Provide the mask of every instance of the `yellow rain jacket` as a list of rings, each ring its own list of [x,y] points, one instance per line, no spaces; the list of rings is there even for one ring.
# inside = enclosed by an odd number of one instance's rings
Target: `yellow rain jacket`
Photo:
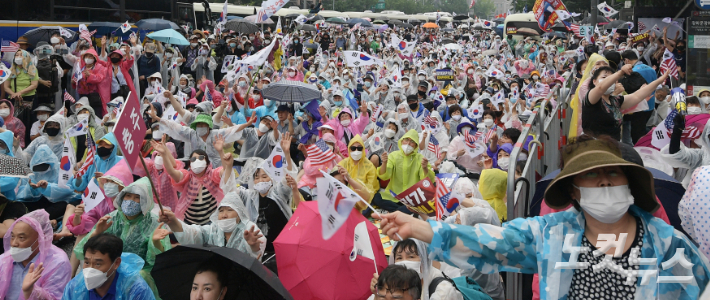
[[[505,198],[507,187],[507,172],[497,169],[484,169],[481,173],[478,185],[479,185],[479,191],[484,199],[493,207],[496,212],[501,223],[507,219],[507,207]]]
[[[364,148],[362,158],[357,162],[352,159],[350,155],[350,147],[357,143],[361,146],[366,146],[360,135],[357,135],[350,140],[348,148],[349,157],[342,160],[339,165],[344,167],[348,172],[351,178],[359,181],[367,188],[370,195],[373,195],[380,190],[379,182],[377,178],[377,169],[367,157]],[[370,199],[364,199],[368,202],[372,200],[371,196]]]
[[[569,131],[568,138],[572,138],[576,137],[581,130],[581,115],[580,90],[587,80],[589,80],[593,75],[591,71],[595,65],[598,61],[602,60],[608,63],[607,59],[600,55],[595,53],[591,55],[588,61],[581,80],[569,104],[573,111],[570,127]],[[585,95],[581,95],[582,96],[587,96]]]

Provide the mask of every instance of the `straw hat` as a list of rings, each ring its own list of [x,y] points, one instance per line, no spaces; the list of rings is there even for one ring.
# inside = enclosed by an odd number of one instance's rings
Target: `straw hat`
[[[600,140],[590,140],[567,146],[561,150],[564,167],[547,187],[544,198],[547,205],[555,209],[562,209],[568,206],[573,199],[570,194],[571,185],[566,179],[590,170],[601,167],[618,166],[622,168],[629,182],[629,188],[634,198],[634,205],[652,213],[660,207],[656,200],[652,172],[637,164],[624,160],[620,150],[608,141]]]

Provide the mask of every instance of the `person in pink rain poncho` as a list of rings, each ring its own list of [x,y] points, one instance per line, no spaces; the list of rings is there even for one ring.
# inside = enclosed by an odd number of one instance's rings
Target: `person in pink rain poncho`
[[[41,209],[26,214],[15,221],[9,228],[3,238],[4,254],[0,255],[0,299],[41,300],[61,299],[65,287],[71,278],[70,264],[66,253],[52,244],[53,236],[53,230],[49,219],[49,215],[45,210]]]
[[[182,170],[184,167],[184,163],[177,159],[177,153],[174,144],[171,142],[166,143],[166,147],[174,159],[170,160],[165,160],[158,151],[153,151],[152,155],[152,159],[146,159],[145,162],[160,200],[163,207],[168,207],[171,209],[175,209],[178,204],[178,199],[176,191],[172,185],[170,176],[165,171],[164,164],[172,162],[177,164],[173,169]],[[134,169],[135,175],[142,177],[146,176],[146,172],[143,168],[141,163],[138,163]]]

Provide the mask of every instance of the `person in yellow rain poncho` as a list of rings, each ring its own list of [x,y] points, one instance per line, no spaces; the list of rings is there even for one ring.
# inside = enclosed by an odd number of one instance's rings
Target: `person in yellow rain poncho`
[[[379,182],[377,179],[377,169],[370,160],[365,157],[364,141],[362,139],[360,135],[355,135],[350,141],[348,147],[349,156],[341,161],[338,165],[342,166],[347,170],[350,177],[357,180],[366,187],[370,195],[373,195],[379,191],[380,187]],[[358,207],[361,211],[365,208],[364,203],[358,203]],[[369,202],[372,200],[372,196],[368,199],[363,199]]]
[[[492,206],[498,215],[499,220],[502,222],[506,221],[507,217],[507,207],[505,198],[507,187],[507,172],[495,168],[493,169],[482,170],[479,181],[479,191],[484,199]]]
[[[588,61],[581,80],[571,101],[569,104],[573,111],[568,138],[572,138],[582,134],[581,112],[583,99],[586,95],[589,88],[589,82],[593,74],[593,70],[602,66],[608,66],[608,60],[602,56],[596,53],[591,55]]]
[[[378,169],[378,175],[381,180],[390,180],[384,192],[379,193],[373,197],[372,204],[391,212],[398,210],[407,213],[411,213],[405,206],[399,203],[390,192],[391,191],[398,194],[427,177],[433,184],[435,181],[435,175],[433,171],[429,166],[427,160],[417,151],[419,138],[417,131],[411,128],[398,142],[399,150],[392,152],[391,154],[383,153],[381,157],[382,164]]]

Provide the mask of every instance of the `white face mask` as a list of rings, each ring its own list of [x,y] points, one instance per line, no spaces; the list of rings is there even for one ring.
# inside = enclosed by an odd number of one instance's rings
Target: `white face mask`
[[[82,270],[84,277],[87,290],[92,290],[99,287],[105,283],[110,276],[106,273],[100,271],[100,270],[93,268],[86,268]],[[115,260],[114,262],[109,269],[114,266]]]
[[[23,62],[23,58],[21,57],[16,57],[14,60],[15,64],[18,65],[22,66]]]
[[[4,118],[10,115],[10,109],[8,108],[4,108],[6,109],[0,109],[0,117],[3,117]]]
[[[292,71],[290,72],[289,73],[289,77],[295,77],[296,75],[296,73]]]
[[[493,119],[484,119],[484,122],[483,122],[486,127],[489,127],[493,125]]]
[[[167,53],[165,54],[167,58],[170,58],[174,55],[171,53]]]
[[[38,120],[42,121],[46,121],[48,118],[49,117],[45,114],[44,114],[37,116]]]
[[[363,152],[361,151],[352,151],[351,153],[350,151],[350,156],[353,160],[358,161],[362,158],[363,154]]]
[[[498,160],[498,165],[502,170],[507,171],[509,167],[510,160],[509,157],[505,157]]]
[[[197,135],[200,137],[207,135],[209,132],[209,128],[207,127],[197,127],[196,130]]]
[[[612,84],[604,93],[604,95],[610,95],[614,92],[615,88],[615,84]]]
[[[620,185],[611,187],[596,187],[592,188],[578,187],[580,194],[579,204],[583,210],[595,219],[603,223],[610,224],[617,222],[627,212],[629,207],[634,203],[634,199],[629,189],[628,185]]]
[[[84,57],[84,62],[87,64],[92,64],[94,63],[94,59],[92,58],[87,58],[89,57],[85,58]]]
[[[190,43],[191,48],[192,47],[196,47],[197,45],[197,43]]]
[[[528,155],[524,153],[520,153],[518,159],[518,161],[527,161],[528,156],[526,156]]]
[[[264,105],[266,106],[270,106],[271,104],[271,100],[265,99],[264,100]],[[254,99],[256,100],[259,98]]]
[[[350,125],[351,121],[352,120],[343,120],[340,122],[342,126],[346,127]]]
[[[227,219],[219,220],[217,222],[218,227],[224,232],[228,233],[232,232],[236,229],[237,225],[237,218],[231,218]]]
[[[710,96],[703,96],[705,97],[700,97],[699,100],[704,104],[710,104]],[[1,109],[0,112],[1,114]]]
[[[402,148],[403,152],[408,155],[411,154],[414,149],[412,146],[407,145],[403,145]]]
[[[687,107],[687,113],[690,115],[696,115],[702,113],[702,111],[700,107]]]
[[[118,184],[112,182],[108,182],[104,184],[104,193],[107,197],[111,198],[115,198],[119,193]]]
[[[156,169],[161,170],[164,168],[164,162],[162,156],[156,156],[154,160],[154,165]]]
[[[472,74],[475,72],[473,71],[475,70],[471,69],[467,71],[468,74]]]
[[[152,137],[154,140],[158,140],[162,139],[162,132],[159,130],[153,130],[152,133]]]
[[[384,135],[388,138],[393,138],[396,133],[394,130],[390,129],[386,129],[384,132]]]
[[[269,130],[268,126],[262,123],[260,123],[258,129],[261,133],[265,133]]]
[[[29,247],[25,248],[11,247],[10,252],[10,254],[15,262],[22,262],[26,260],[31,256],[33,252],[32,247],[36,242],[37,244],[37,240]]]
[[[81,114],[77,115],[77,120],[80,122],[84,120],[88,119],[88,118],[90,114]]]
[[[261,194],[267,194],[270,189],[272,186],[272,182],[270,181],[264,181],[266,182],[261,182],[257,183],[254,185],[254,189]]]
[[[533,76],[532,77],[533,80],[538,80],[539,78],[539,76],[535,75]]]
[[[394,264],[406,267],[408,269],[416,271],[419,275],[421,279],[421,261],[411,261],[403,260],[405,261],[400,261]]]
[[[195,174],[199,174],[203,172],[205,170],[206,166],[206,160],[200,160],[198,159],[194,161],[196,162],[192,162],[190,166],[190,168],[193,172]]]
[[[419,78],[418,79],[421,81],[425,80],[425,76],[421,75],[417,77]]]
[[[453,115],[452,118],[457,121],[458,121],[460,120],[462,116],[460,115]]]

